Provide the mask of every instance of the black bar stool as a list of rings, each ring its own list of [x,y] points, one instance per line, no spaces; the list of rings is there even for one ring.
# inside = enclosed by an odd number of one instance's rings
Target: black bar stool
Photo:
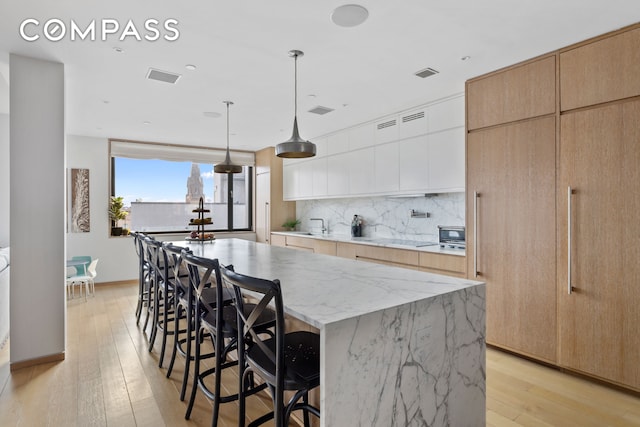
[[[185,254],[184,258],[189,271],[190,292],[194,294],[196,302],[194,305],[195,337],[194,379],[190,398],[185,418],[189,418],[195,399],[196,392],[199,388],[204,395],[213,402],[212,426],[217,427],[220,404],[234,401],[238,399],[238,394],[221,396],[221,381],[223,370],[238,365],[238,360],[229,360],[228,355],[237,349],[237,339],[238,335],[236,306],[230,303],[234,300],[225,298],[233,291],[223,286],[220,277],[220,266],[218,260],[198,257],[191,254]],[[213,346],[214,367],[201,372],[200,362],[203,358],[201,351],[201,339],[204,335],[211,337]],[[262,316],[256,320],[256,329],[264,333],[275,324],[275,317],[272,311],[268,310],[262,312]],[[207,300],[206,295],[207,283],[216,291],[216,300],[226,303],[213,306]],[[214,374],[214,385],[212,390],[205,384],[205,379]],[[266,385],[247,388],[246,393],[254,393],[264,389]]]
[[[320,416],[319,410],[308,403],[308,391],[320,385],[320,335],[311,332],[301,331],[285,333],[284,309],[280,282],[261,279],[240,274],[221,266],[220,271],[223,284],[234,287],[238,318],[238,346],[240,388],[239,411],[239,426],[245,426],[246,387],[251,386],[250,376],[255,373],[266,381],[270,389],[274,405],[274,411],[264,415],[250,423],[249,427],[258,426],[273,418],[277,427],[287,427],[291,413],[296,410],[304,410],[304,427],[310,427],[309,413]],[[275,306],[275,336],[265,340],[261,338],[262,331],[257,328],[259,319],[272,301]],[[243,299],[242,290],[261,297],[259,303],[247,311]],[[285,406],[284,402],[284,390],[294,390],[295,394]]]

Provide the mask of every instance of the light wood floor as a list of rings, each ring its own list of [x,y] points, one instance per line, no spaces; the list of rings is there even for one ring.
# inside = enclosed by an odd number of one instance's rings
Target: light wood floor
[[[66,360],[23,369],[10,373],[6,347],[0,353],[0,426],[182,426],[210,426],[211,404],[199,393],[191,421],[184,420],[185,403],[178,401],[178,391],[183,371],[183,359],[179,357],[172,378],[166,379],[166,368],[158,369],[158,351],[147,352],[147,337],[135,323],[134,313],[137,289],[135,285],[97,285],[95,297],[85,303],[83,299],[68,301],[68,338]],[[487,426],[640,426],[640,398],[494,350],[488,349],[487,354]],[[249,419],[267,411],[270,402],[267,396],[251,397]],[[220,427],[235,425],[237,405],[233,403],[222,405]],[[237,380],[231,375],[223,380],[230,389],[234,388]]]

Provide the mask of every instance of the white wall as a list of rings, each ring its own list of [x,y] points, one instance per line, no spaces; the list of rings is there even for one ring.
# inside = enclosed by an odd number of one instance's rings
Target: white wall
[[[132,237],[110,237],[110,222],[108,216],[109,188],[109,173],[108,140],[104,138],[96,138],[84,136],[67,135],[67,168],[80,168],[89,169],[90,189],[90,232],[84,233],[66,233],[68,257],[79,255],[89,255],[98,260],[96,283],[129,280],[138,278],[138,265]]]
[[[9,246],[10,228],[9,218],[10,208],[9,200],[10,198],[10,161],[9,157],[10,153],[9,146],[9,115],[5,114],[0,114],[0,247],[4,247]]]
[[[10,361],[12,363],[65,353],[65,237],[64,233],[65,195],[64,65],[11,54],[10,59],[10,165],[10,235],[11,256],[10,279]]]

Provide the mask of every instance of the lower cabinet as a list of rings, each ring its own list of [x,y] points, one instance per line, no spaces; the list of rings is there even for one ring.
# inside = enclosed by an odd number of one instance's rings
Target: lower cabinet
[[[275,234],[272,234],[272,239],[271,244],[275,246],[287,247],[290,248],[315,253],[330,255],[336,256],[336,242],[332,241],[301,237],[297,236],[291,236]]]
[[[466,263],[465,256],[436,253],[406,249],[393,248],[351,243],[305,237],[280,234],[271,234],[271,245],[335,256],[351,259],[387,265],[458,277],[466,277]]]
[[[461,277],[465,277],[466,273],[466,261],[464,256],[434,253],[430,252],[409,250],[394,248],[338,242],[337,245],[337,255],[341,257],[412,269],[439,274]]]

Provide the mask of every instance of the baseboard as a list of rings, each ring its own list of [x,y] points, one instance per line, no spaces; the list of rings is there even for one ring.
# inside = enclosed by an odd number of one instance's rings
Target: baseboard
[[[138,279],[131,279],[129,280],[114,281],[108,282],[96,282],[95,285],[98,286],[110,286],[129,285],[136,284],[138,283]]]
[[[64,352],[56,354],[41,357],[27,360],[13,363],[10,364],[10,368],[11,372],[21,369],[37,365],[46,363],[57,362],[65,360],[65,353]]]

